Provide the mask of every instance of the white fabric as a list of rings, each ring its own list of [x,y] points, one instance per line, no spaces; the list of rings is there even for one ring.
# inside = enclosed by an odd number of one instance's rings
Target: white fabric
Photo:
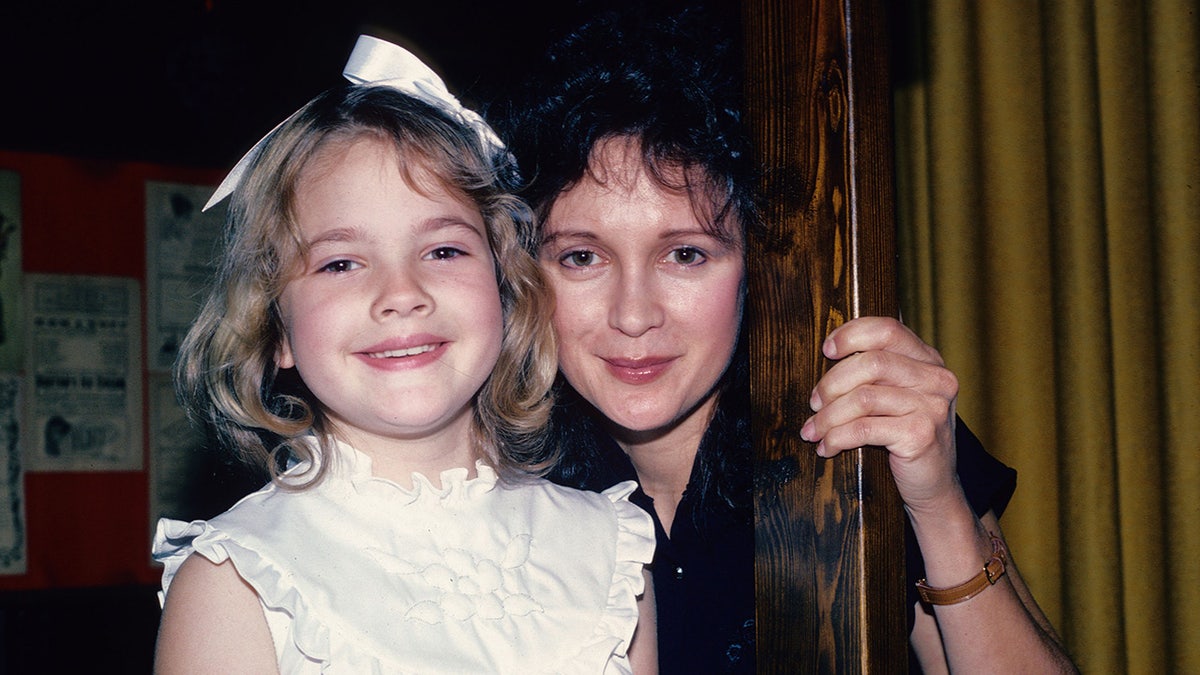
[[[316,487],[293,493],[269,484],[210,521],[160,521],[154,544],[154,557],[164,563],[163,595],[182,562],[193,550],[217,564],[231,558],[240,575],[256,590],[267,611],[283,673],[628,673],[625,653],[637,621],[636,595],[643,591],[642,567],[653,557],[654,535],[651,518],[627,499],[636,486],[629,480],[599,495],[565,488],[540,480],[499,483],[493,470],[479,462],[476,478],[468,480],[466,467],[443,472],[440,489],[416,473],[412,491],[371,475],[369,458],[343,444],[327,478]]]

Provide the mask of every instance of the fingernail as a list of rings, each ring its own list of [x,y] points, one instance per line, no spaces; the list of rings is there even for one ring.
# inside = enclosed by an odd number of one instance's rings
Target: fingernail
[[[822,353],[829,358],[834,358],[836,355],[836,343],[830,338],[826,338],[822,345]]]
[[[815,389],[810,396],[810,401],[809,403],[810,409],[816,412],[820,410],[822,406],[822,401]]]
[[[814,424],[810,418],[802,427],[800,434],[803,440],[810,442],[814,440],[813,436],[814,430]]]

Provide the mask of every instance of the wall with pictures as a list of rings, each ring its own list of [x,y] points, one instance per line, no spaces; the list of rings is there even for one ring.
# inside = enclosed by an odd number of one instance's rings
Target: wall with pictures
[[[241,477],[214,454],[201,449],[204,444],[174,404],[169,375],[173,349],[192,312],[209,264],[224,212],[200,214],[200,207],[222,172],[142,163],[119,163],[0,151],[0,444],[5,455],[0,469],[7,477],[0,491],[0,592],[158,584],[159,570],[148,557],[152,523],[162,514],[185,518],[212,516],[226,501],[219,493]],[[207,499],[196,499],[206,480],[215,492]]]

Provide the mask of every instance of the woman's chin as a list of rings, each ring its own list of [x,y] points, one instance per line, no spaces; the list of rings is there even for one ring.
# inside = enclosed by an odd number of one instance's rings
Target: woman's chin
[[[648,408],[632,410],[628,409],[608,411],[601,410],[602,414],[606,415],[610,433],[622,444],[642,444],[672,438],[694,437],[697,444],[709,421],[713,399],[710,397],[689,408],[681,409]]]

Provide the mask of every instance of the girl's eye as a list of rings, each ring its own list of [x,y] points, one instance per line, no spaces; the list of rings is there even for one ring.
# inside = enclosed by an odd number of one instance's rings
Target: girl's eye
[[[560,256],[560,263],[565,266],[570,267],[587,267],[596,263],[597,256],[594,252],[587,250],[580,249],[566,252]]]
[[[359,263],[349,260],[342,259],[330,262],[319,268],[320,272],[340,273],[349,272],[362,266]]]
[[[690,266],[700,264],[705,261],[705,255],[700,249],[685,246],[673,250],[667,255],[667,260],[681,265]]]
[[[456,258],[467,254],[460,249],[449,246],[444,246],[435,249],[426,255],[427,259],[438,260],[446,260]]]

